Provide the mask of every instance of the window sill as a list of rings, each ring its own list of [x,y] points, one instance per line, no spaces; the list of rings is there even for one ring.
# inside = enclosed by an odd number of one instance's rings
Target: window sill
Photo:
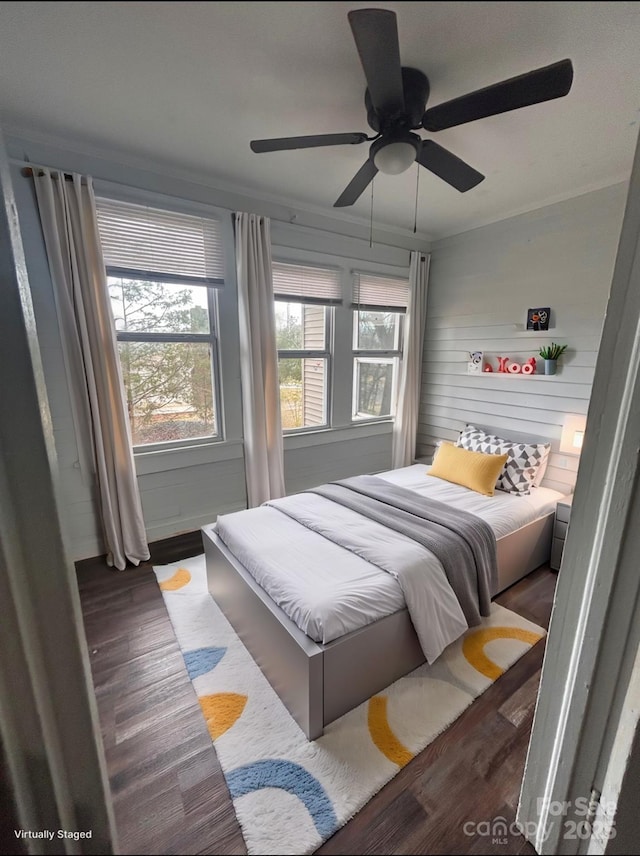
[[[351,426],[355,426],[377,424],[389,424],[393,425],[394,417],[390,415],[376,417],[374,416],[362,415],[364,416],[356,416],[352,417]]]

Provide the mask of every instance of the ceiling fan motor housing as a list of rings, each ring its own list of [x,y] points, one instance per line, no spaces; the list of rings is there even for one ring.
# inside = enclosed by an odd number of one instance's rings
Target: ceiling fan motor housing
[[[368,87],[365,92],[365,104],[367,111],[367,120],[370,127],[378,133],[383,133],[391,127],[403,127],[409,129],[420,128],[430,90],[429,81],[425,74],[419,70],[408,67],[402,67],[402,74],[404,101],[404,112],[388,116],[381,115],[374,109]]]

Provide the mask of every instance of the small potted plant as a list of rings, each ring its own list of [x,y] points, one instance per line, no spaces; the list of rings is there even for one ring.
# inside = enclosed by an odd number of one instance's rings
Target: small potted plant
[[[539,349],[539,356],[544,360],[545,372],[546,375],[553,375],[556,373],[557,361],[560,356],[564,353],[567,348],[566,344],[562,345],[553,343]]]

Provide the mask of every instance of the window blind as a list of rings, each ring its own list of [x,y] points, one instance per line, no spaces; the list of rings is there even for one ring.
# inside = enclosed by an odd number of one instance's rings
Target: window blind
[[[221,223],[217,220],[98,197],[96,201],[98,223],[106,268],[117,268],[132,275],[141,274],[157,274],[159,278],[164,278],[218,285],[223,284],[225,267]]]
[[[273,261],[273,283],[274,297],[311,303],[317,302],[326,303],[341,303],[341,291],[340,272],[334,269],[279,262]]]
[[[353,272],[353,308],[377,311],[385,311],[402,312],[406,311],[409,294],[409,280],[405,278],[382,276],[361,272]]]

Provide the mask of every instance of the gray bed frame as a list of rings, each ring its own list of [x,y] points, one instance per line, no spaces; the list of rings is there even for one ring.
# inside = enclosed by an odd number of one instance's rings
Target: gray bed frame
[[[272,600],[222,542],[212,524],[202,528],[205,550],[209,591],[293,717],[310,741],[322,735],[325,726],[423,663],[425,659],[406,608],[326,644],[316,643],[303,633]],[[494,596],[549,560],[554,514],[551,513],[497,540],[498,584]]]

